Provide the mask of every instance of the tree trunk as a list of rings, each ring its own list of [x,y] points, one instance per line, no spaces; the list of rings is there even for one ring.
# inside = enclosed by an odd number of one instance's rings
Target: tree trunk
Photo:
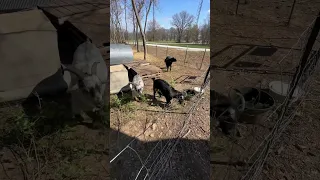
[[[137,21],[134,23],[136,23],[135,28],[136,26],[136,42],[137,48],[137,52],[140,52],[139,45],[139,38],[138,33],[139,29],[138,28]]]
[[[131,0],[135,15],[136,15],[137,22],[139,27],[143,42],[144,54],[144,60],[146,60],[146,56],[147,52],[146,45],[145,35],[142,28],[140,18],[138,13],[137,12],[136,6],[135,4],[135,0]]]
[[[155,40],[155,10],[154,12],[155,3],[153,3],[153,29],[152,27],[153,35],[153,43]]]
[[[127,23],[127,0],[123,1],[125,2],[124,6],[125,10],[125,28],[126,26],[125,33],[125,40],[128,41],[128,36]]]
[[[133,33],[134,45],[136,46],[137,45],[137,41],[136,30],[136,25],[135,27],[136,23],[134,13],[132,13],[133,17]]]
[[[145,20],[144,29],[144,34],[146,34],[146,29],[147,23],[148,15],[150,11],[153,0],[150,0],[149,5],[147,8],[146,16]]]

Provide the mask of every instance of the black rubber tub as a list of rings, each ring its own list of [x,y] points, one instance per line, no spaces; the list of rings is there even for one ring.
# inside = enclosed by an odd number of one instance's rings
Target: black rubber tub
[[[244,96],[246,103],[244,112],[241,115],[239,119],[240,122],[251,123],[253,124],[258,122],[261,118],[266,115],[267,112],[271,110],[274,106],[275,105],[275,101],[271,95],[265,91],[261,90],[260,92],[258,89],[249,87],[246,87],[238,89],[242,94]],[[231,91],[230,94],[230,98],[237,102],[239,104],[240,104],[239,100],[239,96],[235,94],[235,91]]]

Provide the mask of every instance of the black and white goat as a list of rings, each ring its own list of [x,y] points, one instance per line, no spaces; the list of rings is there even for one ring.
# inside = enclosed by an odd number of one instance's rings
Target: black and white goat
[[[123,66],[128,70],[128,75],[130,86],[130,90],[131,88],[133,98],[135,98],[141,96],[143,92],[144,87],[144,83],[142,77],[133,69],[132,68],[125,65]]]
[[[238,103],[235,102],[229,98],[224,95],[217,92],[213,90],[211,90],[210,98],[211,100],[211,117],[217,119],[218,127],[221,128],[222,132],[228,135],[230,135],[230,131],[235,130],[235,134],[236,132],[239,136],[239,132],[237,128],[236,129],[236,125],[238,122],[238,118],[240,117],[240,113],[244,112],[245,106],[245,99],[241,92],[235,89],[236,93],[236,95],[240,97],[241,106],[240,109]]]
[[[85,112],[89,111],[94,112],[98,111],[102,109],[105,103],[105,98],[107,78],[108,72],[106,64],[98,48],[88,40],[87,41],[79,45],[76,50],[74,54],[73,61],[72,65],[62,65],[63,73],[63,77],[68,85],[68,90],[71,94],[72,112],[74,116],[80,116],[81,112]]]
[[[154,101],[156,99],[155,96],[158,91],[159,96],[161,97],[162,95],[165,96],[166,100],[166,106],[169,106],[171,102],[172,99],[174,98],[178,99],[178,100],[181,105],[183,103],[185,98],[185,94],[179,91],[178,91],[171,86],[165,81],[161,79],[158,79],[152,78],[153,82],[153,97]]]
[[[171,72],[172,63],[177,61],[176,58],[169,56],[167,56],[165,60],[166,65],[167,69],[167,73],[169,69],[169,67]]]

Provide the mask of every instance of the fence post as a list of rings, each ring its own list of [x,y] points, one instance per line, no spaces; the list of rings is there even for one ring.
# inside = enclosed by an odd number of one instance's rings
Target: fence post
[[[201,70],[203,63],[206,52],[206,47],[203,55],[202,60],[200,67],[199,71],[200,70]]]
[[[281,120],[287,110],[289,103],[289,102],[292,98],[294,91],[296,88],[300,79],[304,69],[308,61],[308,58],[313,47],[315,42],[316,38],[318,35],[320,28],[320,11],[313,26],[307,42],[305,46],[305,49],[299,63],[301,70],[295,73],[293,77],[289,87],[293,89],[293,90],[288,93],[288,97],[289,97],[287,101],[285,101],[284,105],[281,112]],[[294,85],[293,86],[293,87],[290,86]]]
[[[166,55],[167,57],[168,51],[168,45],[167,43]]]
[[[187,44],[187,46],[185,56],[184,65],[186,62],[187,58],[188,46]]]
[[[292,16],[293,12],[296,2],[296,0],[293,0],[293,3],[291,9],[290,14],[288,18],[287,25],[286,23],[287,27],[290,23]]]
[[[157,43],[156,45],[156,58],[157,56]]]
[[[235,13],[237,16],[238,12],[238,9],[240,1],[241,0],[238,0],[237,3],[236,7],[236,11]]]

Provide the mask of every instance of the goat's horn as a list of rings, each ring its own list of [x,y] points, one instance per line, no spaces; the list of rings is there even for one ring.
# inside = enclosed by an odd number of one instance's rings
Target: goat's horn
[[[92,75],[96,75],[97,73],[97,65],[101,62],[94,62],[92,65],[91,69],[91,73]]]
[[[83,79],[86,75],[86,74],[79,70],[71,66],[66,66],[64,70],[66,70],[76,75],[81,79]]]

